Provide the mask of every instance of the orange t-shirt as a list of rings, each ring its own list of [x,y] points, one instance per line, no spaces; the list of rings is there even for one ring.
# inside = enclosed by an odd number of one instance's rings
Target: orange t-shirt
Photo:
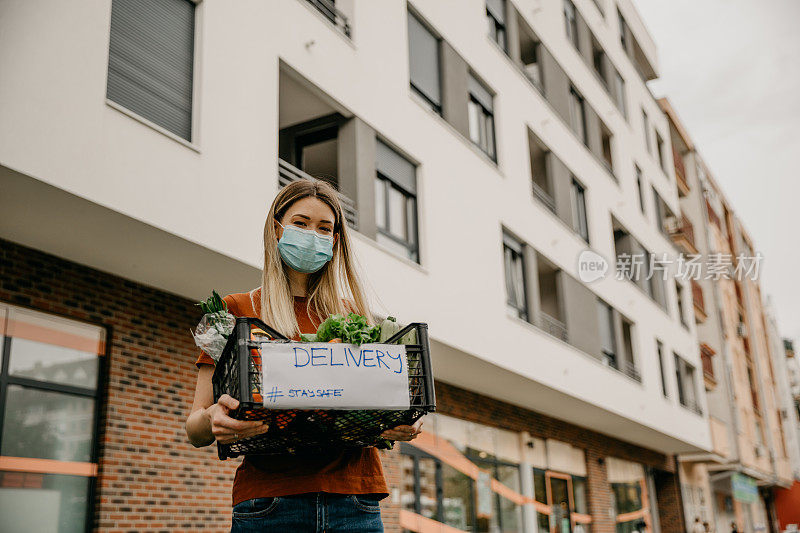
[[[363,448],[331,449],[328,453],[308,452],[245,456],[235,473],[232,494],[232,505],[254,498],[271,497],[322,491],[331,493],[354,494],[376,493],[388,496],[388,491],[378,450],[374,447]],[[233,293],[222,298],[227,304],[229,312],[235,316],[260,317],[260,287],[248,293]],[[301,333],[315,333],[320,320],[313,322],[306,310],[307,298],[294,296],[294,303],[296,316]],[[202,351],[195,364],[199,367],[203,364],[215,365],[214,360]],[[292,339],[299,341],[299,336]]]

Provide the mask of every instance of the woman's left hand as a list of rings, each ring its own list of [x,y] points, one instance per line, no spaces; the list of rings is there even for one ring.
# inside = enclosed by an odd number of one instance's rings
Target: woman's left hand
[[[393,428],[385,430],[380,436],[384,438],[395,441],[409,441],[415,438],[421,433],[421,428],[423,421],[421,417],[412,425],[400,425]]]

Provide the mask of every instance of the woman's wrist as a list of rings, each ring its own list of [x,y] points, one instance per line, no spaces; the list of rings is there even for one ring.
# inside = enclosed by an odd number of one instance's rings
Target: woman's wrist
[[[187,420],[186,429],[191,444],[196,447],[202,447],[207,446],[213,443],[215,439],[211,429],[211,408],[213,405],[206,408],[199,409],[192,413]]]

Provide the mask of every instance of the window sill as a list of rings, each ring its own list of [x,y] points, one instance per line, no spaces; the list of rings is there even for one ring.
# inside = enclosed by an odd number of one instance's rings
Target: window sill
[[[370,238],[359,231],[350,229],[350,234],[355,236],[360,240],[380,251],[389,255],[393,258],[399,260],[422,273],[428,275],[430,274],[429,270],[417,263],[405,257],[399,255],[393,250]]]
[[[113,101],[106,98],[105,102],[107,106],[118,111],[123,114],[152,129],[161,134],[198,153],[201,153],[200,146],[189,141],[160,126],[138,114]]]
[[[498,162],[492,159],[470,139],[463,135],[457,130],[441,115],[435,111],[418,95],[414,92],[409,83],[408,90],[410,98],[427,113],[453,133],[460,141],[470,148],[470,150],[476,154],[503,178],[506,178],[500,167]]]

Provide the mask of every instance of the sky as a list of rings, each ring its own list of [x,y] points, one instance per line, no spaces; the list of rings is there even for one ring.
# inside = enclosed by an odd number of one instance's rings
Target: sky
[[[657,46],[660,77],[648,84],[655,97],[666,96],[671,102],[702,157],[753,240],[754,247],[764,255],[759,272],[762,294],[771,297],[781,336],[794,338],[796,350],[800,339],[800,229],[797,213],[800,209],[800,96],[800,0],[633,0]]]

